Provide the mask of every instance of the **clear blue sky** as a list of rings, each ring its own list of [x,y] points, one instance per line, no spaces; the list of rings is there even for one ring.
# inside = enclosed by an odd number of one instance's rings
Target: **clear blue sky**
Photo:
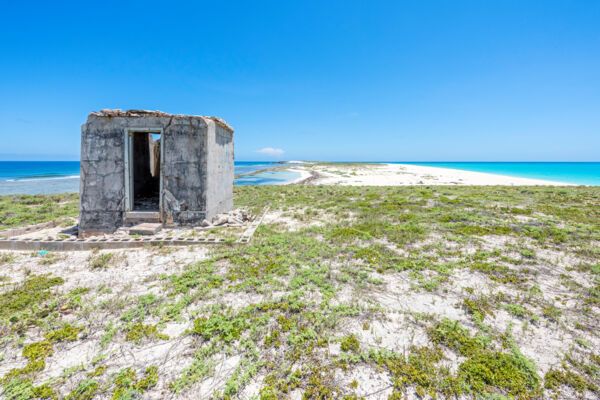
[[[221,116],[235,128],[236,160],[286,159],[424,161],[540,161],[600,161],[600,1],[280,1],[140,2],[5,2],[0,17],[0,159],[79,159],[80,127],[90,111],[106,108],[144,108],[171,112]],[[266,148],[281,149],[284,153],[271,155],[257,151]]]

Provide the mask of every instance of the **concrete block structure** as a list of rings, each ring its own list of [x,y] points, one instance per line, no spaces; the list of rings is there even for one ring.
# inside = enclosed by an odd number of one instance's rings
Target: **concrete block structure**
[[[79,237],[114,232],[118,227],[137,222],[159,222],[166,226],[181,225],[195,225],[220,213],[230,211],[233,206],[234,154],[233,139],[233,129],[224,121],[215,117],[169,114],[158,111],[132,110],[103,110],[99,112],[92,112],[82,127],[81,146],[80,216]]]

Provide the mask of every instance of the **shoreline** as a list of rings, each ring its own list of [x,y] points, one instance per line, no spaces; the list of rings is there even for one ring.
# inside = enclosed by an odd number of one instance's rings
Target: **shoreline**
[[[293,172],[300,173],[300,177],[297,178],[293,180],[282,184],[283,185],[284,185],[305,184],[302,182],[304,182],[309,179],[312,175],[311,171],[309,171],[305,169],[300,169],[297,167],[292,168],[288,169],[288,171]]]
[[[363,186],[403,186],[436,185],[459,186],[589,186],[596,185],[581,185],[572,183],[520,177],[484,172],[469,171],[444,167],[389,163],[340,163],[299,162],[289,164],[289,167],[283,166],[255,171],[235,176],[259,175],[268,171],[280,170],[300,173],[299,177],[286,182],[276,183],[282,185],[340,185]],[[79,178],[72,176],[0,181],[0,196],[7,195],[30,194],[75,193],[79,192]]]
[[[366,186],[417,186],[421,185],[462,186],[580,186],[576,184],[539,179],[525,178],[489,173],[461,170],[442,167],[420,166],[409,164],[388,164],[384,163],[370,164],[349,163],[345,164],[322,164],[317,163],[303,167],[295,167],[295,170],[303,169],[317,174],[300,182],[300,184]]]

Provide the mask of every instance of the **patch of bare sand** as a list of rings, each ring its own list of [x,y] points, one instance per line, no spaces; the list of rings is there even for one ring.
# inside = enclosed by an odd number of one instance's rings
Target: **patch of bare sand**
[[[309,169],[318,172],[319,176],[308,183],[312,184],[364,186],[388,186],[421,185],[501,185],[518,186],[523,185],[534,186],[539,185],[562,186],[571,186],[571,184],[543,180],[523,178],[453,169],[405,164],[359,164],[353,165],[317,164],[312,166],[298,166],[297,169]]]

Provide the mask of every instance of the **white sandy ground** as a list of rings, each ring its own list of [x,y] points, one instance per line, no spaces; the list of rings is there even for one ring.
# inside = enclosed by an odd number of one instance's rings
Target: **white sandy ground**
[[[121,332],[104,350],[99,343],[110,320],[118,320],[112,313],[98,310],[88,318],[88,333],[75,343],[55,345],[55,354],[48,358],[47,367],[41,376],[42,380],[60,377],[66,370],[81,366],[87,369],[68,377],[62,387],[63,395],[74,388],[87,372],[92,371],[91,361],[99,354],[106,354],[107,373],[114,373],[130,365],[140,372],[149,365],[160,365],[159,384],[144,396],[149,399],[178,398],[184,399],[209,398],[213,390],[222,390],[227,379],[240,361],[239,356],[222,354],[217,355],[215,374],[198,382],[187,392],[176,396],[168,390],[168,382],[180,376],[184,368],[192,363],[194,351],[199,347],[198,340],[185,334],[186,329],[192,328],[190,317],[168,323],[163,332],[172,338],[167,341],[146,342],[141,345],[123,341]],[[413,345],[422,346],[428,343],[424,328],[414,322],[413,313],[422,313],[457,320],[474,333],[475,329],[467,313],[458,306],[464,286],[472,286],[482,293],[495,293],[499,288],[483,276],[467,271],[459,271],[444,292],[416,292],[410,289],[413,281],[408,270],[400,273],[376,275],[382,282],[380,289],[358,292],[349,286],[341,288],[333,302],[349,304],[356,301],[365,304],[377,305],[389,311],[387,318],[371,320],[371,329],[363,330],[364,317],[348,318],[340,325],[340,337],[353,332],[368,346],[402,353]],[[89,251],[58,253],[58,260],[50,265],[44,265],[36,252],[0,252],[12,254],[16,259],[14,263],[3,266],[2,271],[11,281],[22,280],[33,271],[37,274],[49,273],[65,278],[65,283],[58,288],[65,293],[77,287],[89,287],[96,302],[110,304],[133,299],[138,296],[151,293],[160,294],[161,286],[156,277],[162,274],[181,273],[186,265],[209,257],[210,247],[192,247],[163,252],[158,249],[142,249],[114,251],[116,262],[106,269],[93,270],[88,267],[88,258],[94,254]],[[560,364],[562,353],[575,338],[554,324],[543,322],[530,325],[525,333],[522,323],[500,309],[494,317],[488,317],[485,323],[503,332],[509,324],[514,324],[515,338],[521,351],[535,362],[541,375]],[[359,382],[356,392],[371,399],[386,399],[391,392],[391,384],[389,375],[366,364],[345,372],[336,372],[337,381],[348,385],[354,378]],[[550,297],[560,294],[559,274],[566,272],[564,268],[579,261],[557,251],[548,250],[539,254],[539,265],[534,266],[545,272],[537,277],[538,283]],[[262,293],[212,293],[201,300],[195,309],[218,303],[230,305],[234,309],[267,300]],[[0,377],[13,368],[23,368],[26,363],[20,355],[20,349],[12,349],[4,353],[4,359],[0,366]],[[238,398],[249,399],[258,394],[264,375],[259,373],[242,391]],[[503,246],[508,238],[495,238],[492,242],[483,241],[482,248],[490,250]],[[331,342],[329,348],[330,354],[334,356],[340,353],[339,343]],[[444,361],[455,373],[460,358]],[[565,325],[572,325],[572,315],[565,312],[562,318]],[[278,221],[278,213],[269,213],[266,224]],[[585,336],[596,349],[600,344],[595,336]],[[111,287],[111,294],[100,294],[99,287]],[[301,399],[301,392],[289,393],[292,399]],[[29,332],[27,343],[35,340],[36,335]],[[418,399],[416,395],[409,392],[408,399]],[[271,293],[270,299],[279,297],[279,293]],[[595,397],[586,395],[581,398],[591,399]],[[474,252],[478,248],[469,248],[468,252]],[[80,324],[74,314],[74,324]],[[571,272],[572,276],[578,277],[577,272]]]
[[[415,185],[497,185],[520,186],[537,186],[541,185],[556,186],[574,186],[567,183],[483,173],[444,168],[403,164],[363,164],[351,165],[347,164],[333,165],[311,165],[294,167],[294,171],[311,170],[317,172],[321,175],[310,184],[335,185],[366,186],[392,186]]]
[[[50,274],[63,277],[66,282],[55,289],[63,293],[81,286],[89,288],[85,304],[102,305],[86,317],[86,332],[77,342],[56,344],[53,355],[47,359],[47,367],[40,377],[40,382],[65,376],[60,392],[64,396],[94,369],[92,362],[99,354],[105,355],[106,377],[126,367],[133,367],[140,374],[148,365],[160,365],[159,381],[156,387],[143,395],[149,399],[184,399],[209,398],[213,390],[222,390],[226,380],[240,363],[240,356],[221,353],[215,357],[216,370],[213,375],[196,383],[187,391],[177,396],[169,391],[169,382],[181,376],[182,370],[192,364],[195,350],[202,346],[201,340],[185,333],[194,326],[192,314],[211,304],[227,304],[234,309],[282,296],[278,291],[268,294],[212,291],[187,310],[181,320],[168,322],[161,332],[170,336],[168,341],[146,341],[140,344],[125,341],[120,330],[104,349],[100,344],[110,320],[119,324],[119,316],[134,303],[138,296],[151,293],[160,294],[164,287],[159,276],[183,273],[185,266],[210,257],[211,246],[198,246],[186,248],[145,248],[129,250],[101,251],[114,253],[114,261],[106,269],[91,269],[89,258],[95,256],[91,251],[52,253],[58,259],[52,264],[44,263],[38,252],[20,251],[0,251],[0,255],[10,254],[16,259],[0,269],[8,282],[24,281],[29,274]],[[356,334],[364,346],[403,353],[413,345],[428,345],[427,336],[423,326],[415,322],[415,313],[456,320],[475,334],[476,330],[471,318],[458,304],[464,297],[464,289],[471,286],[479,294],[493,294],[500,290],[516,298],[520,292],[492,281],[484,275],[465,270],[457,270],[442,290],[433,292],[411,289],[416,284],[409,271],[371,275],[382,282],[376,289],[360,290],[351,285],[341,285],[333,302],[341,304],[357,303],[381,307],[387,311],[386,318],[372,319],[368,330],[364,329],[364,316],[349,317],[340,323],[339,337],[352,333]],[[539,368],[538,373],[542,376],[551,368],[559,366],[564,353],[581,337],[594,349],[600,349],[600,339],[594,334],[570,329],[578,320],[579,315],[571,304],[573,297],[562,283],[561,276],[567,274],[575,282],[587,287],[586,276],[571,268],[583,261],[574,254],[551,248],[542,249],[527,240],[517,242],[512,237],[487,237],[462,249],[466,253],[520,245],[537,249],[537,260],[527,267],[540,272],[532,278],[541,289],[545,300],[552,302],[560,296],[566,303],[554,303],[563,313],[558,323],[543,319],[530,323],[512,316],[501,308],[492,316],[487,316],[485,322],[497,332],[503,332],[512,325],[516,343],[524,355],[532,359]],[[293,166],[302,176],[296,183],[310,176],[313,170],[324,176],[310,183],[353,185],[429,185],[435,184],[458,185],[563,185],[558,183],[413,165],[377,164],[350,166]],[[357,393],[371,399],[386,399],[391,392],[391,380],[389,375],[369,365],[360,365],[345,372],[336,371],[336,380],[347,387],[352,380],[358,381]],[[297,230],[304,227],[322,225],[335,216],[312,217],[303,222],[291,217],[294,211],[271,210],[265,217],[263,224],[282,230]],[[0,370],[1,377],[12,368],[23,368],[26,364],[19,348],[9,347],[3,354]],[[249,399],[257,396],[265,378],[263,371],[250,381],[238,395],[238,399]],[[435,243],[445,246],[455,246],[434,235],[412,246],[416,249]],[[85,309],[63,317],[63,321],[80,325]],[[28,332],[24,345],[42,339],[42,331],[34,328]],[[453,353],[445,352],[449,359],[444,361],[454,373],[462,359],[451,358]],[[327,351],[334,356],[340,352],[339,343],[332,340]],[[560,398],[575,398],[576,394],[564,389]],[[303,393],[295,391],[289,395],[294,399],[301,399]],[[79,367],[85,368],[69,375],[64,372]],[[342,265],[332,268],[333,274],[340,274]],[[416,393],[409,391],[406,398],[417,399]],[[494,180],[483,183],[477,180],[482,176]],[[588,392],[580,398],[595,399],[594,395]],[[405,249],[389,248],[404,256]],[[531,308],[536,315],[542,315],[541,309]],[[157,323],[150,317],[145,323]],[[110,294],[101,288],[110,288]]]
[[[47,359],[47,366],[39,380],[58,379],[69,370],[78,369],[76,373],[68,374],[60,386],[61,395],[67,395],[94,367],[91,362],[100,354],[105,355],[106,377],[126,367],[134,367],[140,374],[148,365],[159,365],[159,383],[143,396],[149,399],[186,399],[209,398],[214,390],[222,390],[226,381],[240,363],[239,356],[220,353],[215,357],[215,374],[196,383],[186,392],[176,395],[169,391],[169,382],[181,376],[183,369],[192,363],[195,351],[202,345],[201,341],[185,332],[193,327],[193,312],[213,304],[226,304],[235,309],[266,300],[280,298],[281,293],[221,293],[215,289],[189,308],[182,319],[169,322],[161,332],[170,336],[167,341],[153,341],[137,344],[123,340],[123,332],[119,331],[104,349],[100,343],[111,320],[118,323],[120,315],[134,303],[137,296],[151,293],[160,294],[163,289],[159,275],[182,273],[185,265],[209,258],[211,248],[206,246],[186,248],[147,248],[114,251],[114,260],[108,268],[91,270],[88,259],[95,254],[88,251],[57,253],[57,261],[45,265],[37,252],[0,251],[0,255],[9,254],[15,257],[14,262],[2,266],[1,272],[10,282],[23,281],[29,273],[60,275],[66,282],[56,289],[64,293],[81,286],[91,289],[85,304],[104,304],[86,317],[86,334],[76,342],[57,344],[53,355]],[[365,316],[347,317],[339,326],[339,337],[352,333],[357,334],[364,346],[403,353],[413,345],[420,346],[427,345],[427,335],[423,326],[415,322],[414,313],[425,313],[439,319],[446,317],[458,321],[474,333],[476,329],[467,313],[458,305],[467,286],[475,288],[477,293],[495,294],[499,289],[513,296],[519,296],[510,287],[500,286],[482,275],[465,270],[456,272],[443,291],[432,292],[411,290],[414,283],[409,271],[372,275],[382,281],[378,288],[363,290],[350,285],[342,285],[333,301],[340,304],[358,303],[380,307],[388,311],[386,318],[372,319],[369,330],[364,329]],[[526,330],[522,320],[516,319],[503,310],[498,310],[495,316],[486,317],[486,323],[500,333],[508,326],[514,324],[515,340],[524,355],[532,359],[539,368],[538,372],[542,377],[550,368],[559,366],[563,355],[576,338],[572,330],[560,329],[558,324],[544,320],[529,324]],[[556,250],[538,248],[538,259],[531,267],[541,272],[534,278],[550,301],[557,296],[568,297],[569,293],[561,284],[560,275],[568,273],[575,280],[584,284],[585,275],[565,269],[581,262],[576,256]],[[371,399],[386,399],[391,392],[391,380],[388,374],[368,365],[361,365],[345,372],[336,371],[336,381],[347,386],[353,379],[358,382],[357,393]],[[263,223],[284,230],[292,230],[315,223],[311,220],[301,224],[276,210],[268,213]],[[0,368],[0,377],[14,368],[26,366],[20,348],[10,347],[4,353]],[[506,246],[516,239],[508,237],[482,238],[478,246],[470,245],[463,251],[470,253],[483,249],[489,251]],[[244,387],[237,398],[249,399],[257,396],[266,376],[261,372]],[[577,314],[565,307],[560,321],[565,327],[574,325]],[[462,360],[447,352],[449,359],[444,362],[454,373]],[[35,328],[28,332],[25,344],[41,339],[43,333]],[[62,318],[81,326],[82,310]],[[580,332],[593,348],[600,348],[598,337]],[[334,356],[340,353],[339,343],[332,340],[327,351]],[[413,247],[418,248],[443,239],[438,236],[433,236]],[[300,400],[303,394],[296,390],[289,397]],[[406,399],[417,399],[416,394],[409,390]],[[593,395],[587,393],[580,398],[593,399]],[[564,398],[571,398],[571,393],[562,391]],[[342,273],[334,264],[333,274]],[[101,288],[111,288],[108,294]],[[522,245],[535,246],[525,241]],[[157,323],[150,318],[146,323]],[[98,398],[109,398],[107,394]],[[440,242],[444,246],[452,244]]]

